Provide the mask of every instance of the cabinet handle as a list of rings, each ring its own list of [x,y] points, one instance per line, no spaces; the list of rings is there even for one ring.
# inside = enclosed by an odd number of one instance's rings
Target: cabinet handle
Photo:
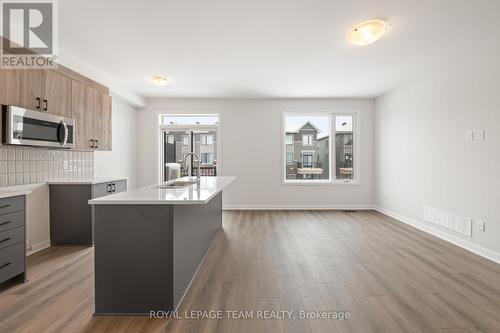
[[[95,141],[96,145],[95,148],[98,149],[99,147],[97,138]]]
[[[36,109],[40,109],[41,105],[41,98],[39,97],[36,98],[37,103],[36,105]]]
[[[116,192],[116,185],[114,182],[112,185],[112,192]]]
[[[112,184],[108,184],[107,187],[107,193],[111,193],[112,190],[111,185]]]
[[[12,239],[9,237],[6,238],[0,241],[0,243],[3,243],[8,241]]]
[[[0,209],[3,209],[11,206],[11,204],[5,204],[7,205],[0,206]]]
[[[44,101],[44,106],[43,110],[46,111],[48,110],[48,102],[45,98]]]
[[[94,148],[94,139],[90,139],[91,143],[90,148]]]
[[[2,269],[12,264],[9,262],[7,263],[6,263],[1,266],[0,265],[0,269]]]
[[[0,222],[0,226],[3,226],[8,224],[12,222],[10,221],[6,221],[1,223]]]

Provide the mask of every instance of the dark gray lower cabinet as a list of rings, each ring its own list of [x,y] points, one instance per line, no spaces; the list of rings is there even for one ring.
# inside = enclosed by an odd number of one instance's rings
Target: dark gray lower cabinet
[[[173,311],[180,303],[217,232],[222,227],[222,192],[205,204],[183,204],[173,205],[169,204],[141,205],[95,205],[96,212],[95,227],[95,314],[100,315],[124,314],[147,315],[151,311]]]
[[[25,241],[26,237],[25,220],[25,195],[0,199],[0,283],[15,278],[24,282],[26,279],[26,246]]]
[[[49,184],[50,202],[50,236],[52,245],[61,245],[76,246],[81,245],[92,246],[94,237],[93,224],[94,215],[93,207],[87,203],[92,199],[116,193],[126,191],[127,187],[127,179],[117,181],[95,184]]]

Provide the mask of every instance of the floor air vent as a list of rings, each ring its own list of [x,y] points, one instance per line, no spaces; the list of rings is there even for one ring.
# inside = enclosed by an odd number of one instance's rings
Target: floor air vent
[[[472,219],[440,210],[431,207],[425,206],[424,209],[424,220],[461,234],[471,237],[472,235]]]

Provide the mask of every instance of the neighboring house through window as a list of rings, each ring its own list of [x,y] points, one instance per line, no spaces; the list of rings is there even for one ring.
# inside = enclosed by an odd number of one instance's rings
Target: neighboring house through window
[[[203,153],[202,152],[201,157],[202,164],[212,164],[213,162],[213,153]]]
[[[284,112],[283,120],[285,129],[283,151],[284,156],[283,177],[285,183],[298,182],[306,183],[323,182],[346,182],[357,181],[358,170],[357,127],[359,112],[346,113],[328,112],[311,112],[307,113],[289,112]]]
[[[203,134],[205,135],[201,135],[201,145],[213,145],[213,135],[209,135]]]
[[[314,136],[311,134],[306,134],[302,135],[302,142],[303,146],[312,146],[314,141]]]

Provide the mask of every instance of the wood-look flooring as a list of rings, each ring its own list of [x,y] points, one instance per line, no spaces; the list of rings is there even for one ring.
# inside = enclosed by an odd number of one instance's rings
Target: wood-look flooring
[[[268,319],[151,319],[143,317],[93,317],[93,248],[53,247],[28,257],[29,281],[0,291],[0,332],[298,332],[444,332],[500,332],[500,265],[494,263],[375,212],[368,211],[351,213],[331,211],[230,211],[223,214],[223,229],[218,234],[193,284],[181,305],[180,313],[186,310],[223,310],[351,311],[352,318],[344,321],[323,319],[296,320]]]

